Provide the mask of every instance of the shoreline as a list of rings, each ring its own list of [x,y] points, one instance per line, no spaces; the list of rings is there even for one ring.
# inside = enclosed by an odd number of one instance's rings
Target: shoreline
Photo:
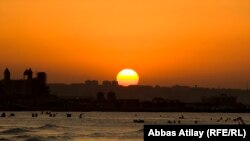
[[[136,111],[138,110],[132,111],[124,110],[120,111],[116,110],[106,110],[102,111],[98,110],[60,110],[56,109],[40,110],[31,109],[29,110],[17,110],[11,109],[13,110],[8,109],[10,110],[4,109],[6,110],[0,109],[0,112],[44,112],[48,111],[55,112],[98,112],[102,113],[100,112],[113,113],[111,112],[118,113],[126,113],[124,112],[131,113],[139,113],[137,112],[144,113],[236,113],[234,114],[241,113],[250,113],[250,111],[149,111],[151,110],[145,111]]]

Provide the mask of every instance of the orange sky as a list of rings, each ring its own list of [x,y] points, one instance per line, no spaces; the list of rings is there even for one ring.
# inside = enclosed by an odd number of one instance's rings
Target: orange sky
[[[129,0],[34,0],[0,0],[0,70],[4,70],[5,67],[9,67],[13,74],[13,78],[21,78],[24,69],[28,67],[32,67],[34,71],[47,71],[49,78],[49,82],[62,82],[69,83],[82,82],[87,79],[106,80],[112,80],[116,78],[116,74],[123,68],[131,68],[137,71],[140,76],[140,84],[161,85],[173,85],[178,84],[183,85],[213,87],[246,88],[246,81],[250,79],[250,0],[244,0]]]

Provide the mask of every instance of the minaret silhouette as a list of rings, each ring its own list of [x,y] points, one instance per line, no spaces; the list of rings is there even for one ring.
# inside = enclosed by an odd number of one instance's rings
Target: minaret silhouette
[[[28,80],[31,80],[33,77],[33,73],[31,69],[31,67],[28,71]]]
[[[32,80],[33,76],[33,71],[32,73],[31,67],[30,69],[26,69],[23,74],[24,79],[27,78],[28,80]],[[26,78],[26,76],[27,76],[27,77]]]
[[[4,79],[5,81],[9,81],[10,80],[10,76],[11,76],[10,72],[8,68],[6,68],[4,72]]]

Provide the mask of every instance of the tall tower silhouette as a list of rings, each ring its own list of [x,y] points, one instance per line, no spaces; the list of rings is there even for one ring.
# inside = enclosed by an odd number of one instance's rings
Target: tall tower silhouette
[[[10,76],[11,76],[10,72],[8,68],[6,68],[4,72],[4,79],[5,81],[9,81],[10,80]]]
[[[33,78],[33,73],[31,69],[30,67],[30,69],[26,69],[23,74],[24,76],[24,80],[26,77],[29,81],[30,80]]]
[[[31,80],[33,77],[33,73],[31,69],[31,68],[27,71],[29,72],[28,75],[28,80]]]

